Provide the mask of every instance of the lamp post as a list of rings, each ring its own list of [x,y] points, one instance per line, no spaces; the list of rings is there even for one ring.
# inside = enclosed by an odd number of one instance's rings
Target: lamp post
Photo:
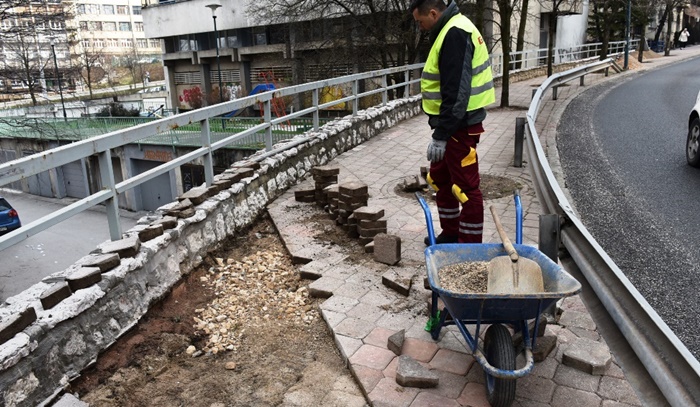
[[[218,73],[218,81],[219,87],[220,103],[224,102],[223,101],[223,89],[222,84],[220,63],[219,46],[219,39],[216,21],[216,10],[222,6],[218,4],[210,4],[205,7],[210,8],[212,12],[212,16],[214,24],[215,37],[216,49],[216,57]]]
[[[56,54],[55,49],[55,39],[51,37],[50,43],[52,51],[54,64],[55,74],[58,85],[64,120],[67,121],[67,116],[62,92],[62,88],[58,70]]]
[[[623,69],[628,71],[629,65],[630,38],[631,32],[631,0],[627,0],[626,20],[625,39],[624,60]],[[640,42],[640,46],[644,46]]]

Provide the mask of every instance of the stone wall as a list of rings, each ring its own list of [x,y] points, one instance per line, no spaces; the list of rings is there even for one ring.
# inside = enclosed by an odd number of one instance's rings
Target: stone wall
[[[49,402],[69,382],[121,336],[136,324],[152,305],[164,297],[180,279],[201,264],[203,255],[221,246],[223,242],[253,224],[269,203],[290,187],[302,181],[313,167],[326,164],[342,153],[379,134],[397,123],[420,113],[420,97],[411,97],[362,111],[355,117],[346,117],[327,124],[317,132],[311,132],[275,146],[277,148],[292,143],[301,143],[266,159],[260,151],[246,162],[261,165],[251,175],[218,192],[197,205],[192,216],[179,218],[176,224],[157,236],[142,242],[137,238],[143,230],[157,223],[180,203],[174,202],[159,209],[157,216],[143,218],[135,228],[127,232],[122,242],[129,241],[132,253],[122,249],[118,262],[105,270],[92,268],[94,277],[100,276],[100,280],[85,288],[74,290],[52,307],[43,308],[41,299],[51,290],[72,281],[99,257],[117,242],[107,242],[66,270],[52,275],[18,295],[8,299],[0,311],[0,338],[9,337],[0,347],[0,406],[34,406]]]

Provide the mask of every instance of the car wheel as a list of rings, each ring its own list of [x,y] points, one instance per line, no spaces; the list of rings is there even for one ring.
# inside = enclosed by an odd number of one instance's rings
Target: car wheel
[[[689,127],[686,148],[686,156],[688,164],[694,167],[700,167],[700,118],[694,118]]]

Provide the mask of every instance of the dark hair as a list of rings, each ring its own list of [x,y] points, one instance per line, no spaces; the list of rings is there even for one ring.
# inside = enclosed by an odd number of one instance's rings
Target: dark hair
[[[442,0],[413,0],[410,7],[410,11],[412,12],[418,8],[419,14],[427,14],[431,9],[435,9],[439,11],[445,10],[447,6],[445,4]]]

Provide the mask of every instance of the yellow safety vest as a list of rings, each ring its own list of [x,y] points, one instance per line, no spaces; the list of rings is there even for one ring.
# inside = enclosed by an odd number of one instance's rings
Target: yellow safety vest
[[[495,102],[495,94],[492,71],[490,66],[488,50],[481,35],[478,30],[470,20],[461,13],[452,17],[441,30],[432,46],[421,77],[422,107],[427,114],[434,115],[439,115],[442,101],[440,90],[440,84],[439,57],[444,39],[448,31],[453,27],[457,27],[469,33],[475,47],[472,64],[471,94],[466,111],[473,111]]]

